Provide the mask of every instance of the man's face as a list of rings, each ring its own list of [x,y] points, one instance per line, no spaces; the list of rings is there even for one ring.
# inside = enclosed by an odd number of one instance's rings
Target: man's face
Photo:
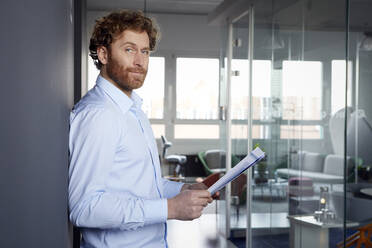
[[[125,30],[122,34],[117,37],[112,43],[110,47],[107,51],[107,62],[105,65],[106,74],[116,85],[126,93],[130,93],[132,90],[140,88],[143,84],[147,73],[150,49],[149,46],[149,37],[145,31],[141,32],[130,30]]]

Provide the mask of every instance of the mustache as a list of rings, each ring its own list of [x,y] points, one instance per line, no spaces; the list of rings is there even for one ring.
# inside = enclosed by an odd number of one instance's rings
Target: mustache
[[[128,68],[127,71],[129,72],[138,73],[145,74],[146,72],[147,71],[143,68]]]

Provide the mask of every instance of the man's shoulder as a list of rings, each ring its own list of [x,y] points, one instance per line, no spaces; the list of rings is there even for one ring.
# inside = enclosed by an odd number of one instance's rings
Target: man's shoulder
[[[109,116],[112,117],[117,117],[118,115],[118,109],[108,97],[103,93],[94,88],[88,92],[73,108],[71,112],[71,117],[81,114],[84,115],[103,115],[107,117]]]

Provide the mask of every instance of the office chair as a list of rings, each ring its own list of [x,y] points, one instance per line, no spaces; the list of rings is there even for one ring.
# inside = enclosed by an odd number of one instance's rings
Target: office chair
[[[225,151],[217,149],[211,149],[213,150],[202,151],[198,153],[198,156],[199,160],[202,164],[205,171],[207,175],[210,175],[216,173],[223,173],[223,175],[226,171],[225,155]],[[231,157],[231,164],[233,168],[237,163],[241,162],[240,161],[239,158],[232,154]]]
[[[163,147],[162,153],[162,157],[167,163],[171,165],[175,165],[174,176],[181,177],[183,176],[182,166],[187,162],[187,160],[186,156],[182,155],[166,155],[167,151],[167,149],[171,147],[172,145],[171,141],[170,143],[162,134],[161,138],[162,142],[162,149]]]

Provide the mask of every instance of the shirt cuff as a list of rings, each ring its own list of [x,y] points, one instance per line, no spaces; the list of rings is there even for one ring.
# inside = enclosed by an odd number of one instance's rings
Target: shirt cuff
[[[174,197],[180,193],[181,189],[184,184],[184,183],[177,182],[171,181],[167,181],[164,188],[164,194],[165,198],[170,198]]]
[[[167,199],[159,199],[157,200],[144,200],[144,209],[145,225],[149,225],[157,223],[165,223],[168,217],[168,212]]]

